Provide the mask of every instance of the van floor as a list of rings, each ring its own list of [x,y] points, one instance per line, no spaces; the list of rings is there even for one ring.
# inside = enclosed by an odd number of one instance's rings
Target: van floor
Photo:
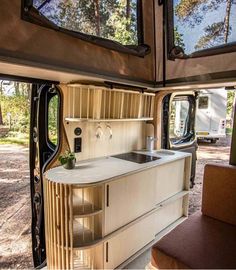
[[[32,268],[31,241],[31,234],[30,230],[31,222],[30,195],[28,156],[28,149],[22,146],[8,145],[0,145],[0,227],[0,268],[17,268],[19,269]],[[223,164],[227,164],[229,159],[230,143],[230,136],[219,141],[215,144],[205,143],[201,143],[198,150],[197,173],[194,187],[190,193],[190,205],[189,212],[192,214],[200,209],[202,182],[203,173],[205,164],[210,162]],[[128,269],[144,269],[149,262],[150,258],[150,250],[148,250],[125,267]]]

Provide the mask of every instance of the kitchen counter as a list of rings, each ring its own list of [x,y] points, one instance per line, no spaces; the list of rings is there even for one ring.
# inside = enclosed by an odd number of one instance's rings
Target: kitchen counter
[[[61,166],[48,170],[45,174],[45,176],[48,180],[59,183],[76,184],[83,186],[96,184],[111,181],[118,178],[154,167],[168,163],[191,156],[191,154],[183,152],[176,151],[162,150],[158,150],[150,152],[143,150],[138,151],[134,151],[132,152],[143,154],[159,157],[160,159],[146,163],[140,164],[133,162],[112,157],[106,157],[84,161],[78,162],[77,161],[75,169],[71,170],[66,170]]]

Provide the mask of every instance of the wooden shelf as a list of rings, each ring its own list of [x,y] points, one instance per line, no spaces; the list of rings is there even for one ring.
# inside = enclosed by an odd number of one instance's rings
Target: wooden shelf
[[[135,118],[128,118],[112,119],[113,118],[107,119],[95,119],[79,118],[73,118],[67,117],[66,116],[65,121],[70,122],[124,122],[141,121],[152,121],[153,119],[153,117],[149,117]]]
[[[85,228],[81,225],[79,229],[75,230],[74,229],[73,238],[73,248],[77,248],[85,246],[91,245],[98,240],[102,238],[91,230],[86,228]]]
[[[76,218],[80,218],[92,216],[96,215],[102,212],[102,211],[103,210],[98,207],[93,205],[93,204],[86,201],[85,200],[84,204],[78,205],[73,205],[73,217]]]

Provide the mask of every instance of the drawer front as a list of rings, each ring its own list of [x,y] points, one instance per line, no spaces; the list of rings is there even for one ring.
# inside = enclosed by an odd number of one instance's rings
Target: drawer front
[[[164,205],[156,212],[155,221],[155,233],[157,234],[171,224],[184,215],[184,199],[183,197],[178,199],[177,200],[166,205]]]
[[[117,267],[149,243],[154,240],[155,236],[155,223],[153,222],[155,218],[154,214],[152,214],[115,236],[108,241],[104,243],[104,269],[113,269]]]
[[[155,185],[155,180],[156,168],[152,168],[120,179],[106,184],[105,189],[106,196],[105,197],[105,235],[106,235],[125,225],[144,214],[156,207],[155,206],[155,188],[153,188]]]
[[[165,164],[156,168],[156,178],[155,189],[156,187],[155,194],[155,203],[157,204],[166,199],[176,194],[184,189],[184,171],[185,159],[181,159],[167,164]]]

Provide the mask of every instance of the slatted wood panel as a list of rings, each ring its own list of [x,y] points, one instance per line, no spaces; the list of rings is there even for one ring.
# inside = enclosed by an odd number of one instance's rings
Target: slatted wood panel
[[[127,119],[148,118],[152,118],[154,113],[154,99],[155,95],[151,93],[141,93],[133,91],[128,91],[117,89],[109,89],[100,87],[80,85],[74,86],[68,86],[67,89],[68,97],[67,97],[65,106],[66,108],[66,118],[89,119],[97,120],[104,119]]]
[[[72,193],[71,186],[52,182],[47,180],[44,180],[45,216],[46,245],[47,253],[47,264],[49,269],[73,269],[73,252],[70,251],[73,250],[73,222],[71,222],[73,214],[72,209]]]
[[[55,183],[44,178],[45,218],[46,246],[47,252],[47,263],[48,269],[94,269],[103,268],[103,246],[97,246],[88,248],[89,245],[102,238],[103,208],[103,191],[102,186],[88,187],[80,188],[75,185],[70,185]]]

